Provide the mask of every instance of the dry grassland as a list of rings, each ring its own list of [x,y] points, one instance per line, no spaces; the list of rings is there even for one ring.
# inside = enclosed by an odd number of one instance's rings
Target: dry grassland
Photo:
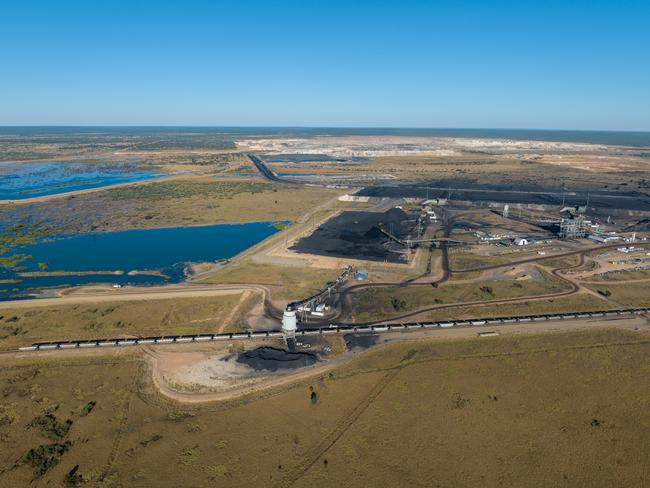
[[[457,156],[414,155],[402,156],[375,157],[371,164],[359,166],[357,170],[369,174],[392,174],[400,179],[413,180],[448,180],[500,185],[507,183],[515,183],[561,187],[565,184],[573,188],[582,188],[586,187],[614,189],[618,187],[635,189],[639,180],[619,168],[613,168],[607,163],[600,164],[601,169],[593,170],[599,163],[587,165],[585,161],[594,162],[594,156],[572,156],[570,164],[558,164],[558,158],[549,157],[547,162],[537,159],[513,156],[465,153]],[[648,174],[646,161],[634,159],[634,170],[643,174]]]
[[[472,318],[501,317],[569,312],[577,312],[603,310],[614,308],[611,303],[590,294],[579,293],[566,297],[538,299],[513,303],[491,304],[487,302],[481,305],[455,307],[448,309],[443,309],[427,312],[421,315],[421,320],[468,319]]]
[[[450,265],[452,270],[460,271],[497,265],[506,264],[511,260],[504,257],[496,255],[497,256],[490,256],[452,251],[449,253]]]
[[[6,361],[0,375],[3,397],[0,404],[0,485],[14,486],[61,486],[72,469],[91,486],[112,487],[216,487],[445,486],[470,487],[647,486],[650,449],[650,364],[646,360],[650,350],[647,334],[610,330],[440,342],[400,343],[370,352],[325,376],[229,403],[185,406],[168,402],[155,393],[142,365],[125,353],[93,359],[79,355],[65,360],[44,356]],[[44,461],[38,446],[66,445],[64,452]],[[317,402],[310,401],[310,385],[317,394]]]
[[[341,274],[341,269],[329,269],[298,266],[282,266],[259,264],[247,260],[240,263],[234,264],[205,277],[200,279],[200,283],[247,283],[262,284],[269,287],[272,298],[278,300],[294,300],[306,297],[323,288],[327,282],[335,280]]]
[[[231,312],[239,302],[241,293],[234,293],[229,295],[216,296],[207,298],[183,298],[146,301],[122,301],[92,304],[66,305],[14,309],[6,308],[0,309],[0,349],[14,349],[20,346],[39,341],[162,335],[179,335],[215,331],[222,325],[233,327],[241,324],[241,313],[254,305],[249,301],[239,308],[239,315],[230,316]],[[260,295],[254,295],[258,300]]]
[[[540,271],[541,280],[486,280],[469,283],[453,282],[443,283],[435,288],[431,286],[370,288],[355,295],[353,301],[353,316],[356,321],[363,322],[371,320],[377,320],[410,312],[423,307],[470,302],[483,301],[488,305],[490,301],[551,294],[566,291],[570,289],[569,285],[546,272]]]
[[[605,283],[610,282],[633,281],[637,281],[650,279],[650,269],[635,269],[631,270],[611,271],[604,275],[597,274],[586,277],[587,281],[596,281]]]
[[[188,177],[184,178],[105,190],[79,195],[72,198],[56,199],[36,204],[6,206],[0,210],[0,217],[8,221],[30,221],[34,219],[45,220],[53,231],[66,233],[180,226],[260,221],[296,220],[309,210],[336,196],[342,191],[317,188],[303,188],[275,185],[252,179],[245,181],[218,180],[208,177]]]
[[[634,283],[618,283],[588,284],[585,286],[599,293],[604,293],[607,297],[615,302],[625,306],[636,307],[646,307],[650,306],[650,282],[645,281]]]

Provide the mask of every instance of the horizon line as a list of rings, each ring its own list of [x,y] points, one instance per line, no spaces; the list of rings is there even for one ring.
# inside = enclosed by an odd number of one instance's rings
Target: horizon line
[[[416,131],[437,130],[455,130],[462,131],[483,130],[506,131],[538,131],[561,132],[615,132],[638,133],[650,133],[650,129],[610,129],[542,128],[528,127],[524,128],[502,127],[424,127],[402,126],[351,126],[319,125],[210,125],[174,124],[18,124],[14,125],[0,125],[0,129],[12,128],[200,128],[223,129],[336,129],[359,130],[412,130]]]

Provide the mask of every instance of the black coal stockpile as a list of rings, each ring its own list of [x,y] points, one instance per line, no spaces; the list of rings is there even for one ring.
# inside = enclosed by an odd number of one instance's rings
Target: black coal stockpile
[[[401,209],[393,208],[384,213],[352,211],[344,212],[338,216],[331,219],[316,230],[309,236],[298,241],[291,249],[298,252],[336,257],[352,258],[378,261],[401,262],[403,247],[389,239],[380,229],[390,233],[401,239],[405,239],[412,233],[417,215],[410,215]]]
[[[293,369],[308,366],[318,362],[318,357],[314,354],[303,352],[292,352],[277,348],[269,347],[260,347],[252,350],[239,353],[237,357],[237,362],[245,364],[256,370],[260,370],[275,371],[283,369]]]
[[[380,337],[374,334],[362,334],[358,335],[350,334],[345,334],[344,339],[348,351],[356,348],[365,349],[375,345]]]

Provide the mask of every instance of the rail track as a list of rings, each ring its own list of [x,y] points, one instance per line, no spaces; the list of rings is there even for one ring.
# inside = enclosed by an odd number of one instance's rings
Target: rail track
[[[331,324],[326,327],[296,330],[296,336],[301,337],[357,333],[384,333],[423,329],[439,329],[459,327],[495,326],[516,323],[602,318],[639,316],[650,313],[650,308],[629,308],[598,311],[497,317],[490,317],[466,320],[430,321],[399,323],[388,322],[368,325]],[[157,336],[133,338],[92,339],[33,343],[28,346],[19,347],[17,351],[24,352],[80,349],[139,346],[149,346],[237,340],[260,340],[283,337],[282,330],[270,330],[268,331],[255,331],[214,334],[210,333],[192,335],[170,336]]]

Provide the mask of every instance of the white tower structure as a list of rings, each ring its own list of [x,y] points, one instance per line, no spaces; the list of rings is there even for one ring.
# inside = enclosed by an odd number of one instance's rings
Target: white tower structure
[[[288,309],[284,311],[282,322],[282,331],[286,337],[295,337],[295,332],[297,328],[297,323],[296,312],[293,310],[288,310]]]
[[[509,213],[509,205],[507,204],[505,204],[503,210],[503,217],[506,218],[508,217]]]

